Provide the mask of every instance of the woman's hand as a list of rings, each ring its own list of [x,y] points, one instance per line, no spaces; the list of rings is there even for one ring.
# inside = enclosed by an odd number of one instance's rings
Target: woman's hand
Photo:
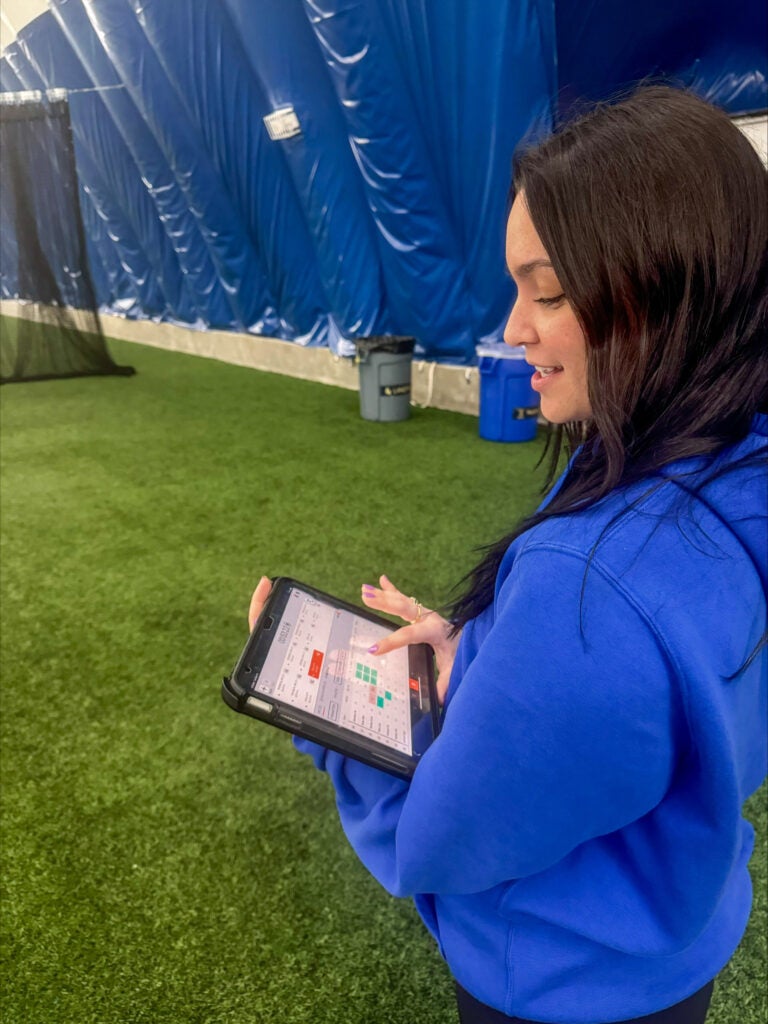
[[[272,589],[272,584],[268,577],[262,576],[252,596],[249,609],[248,616],[249,630],[252,631],[257,619],[261,612]]]
[[[438,672],[437,687],[438,702],[443,705],[459,640],[459,636],[449,637],[451,624],[436,612],[421,606],[414,598],[408,597],[398,590],[384,574],[380,578],[380,589],[366,583],[362,588],[362,601],[368,607],[403,619],[410,623],[382,639],[371,653],[378,656],[411,644],[425,643],[433,647]]]

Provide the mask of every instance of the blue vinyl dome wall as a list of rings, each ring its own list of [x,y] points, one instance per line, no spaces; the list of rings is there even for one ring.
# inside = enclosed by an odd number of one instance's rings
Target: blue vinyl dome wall
[[[26,27],[0,60],[2,90],[68,89],[83,216],[100,307],[121,315],[274,336],[349,354],[353,337],[389,332],[415,335],[419,356],[458,364],[472,361],[477,343],[499,339],[512,294],[503,263],[504,218],[512,153],[520,139],[545,132],[579,100],[601,98],[648,75],[666,76],[694,88],[735,115],[768,109],[765,6],[752,0],[727,9],[711,0],[669,6],[660,0],[631,5],[617,0],[482,0],[103,0],[51,0],[50,9]],[[262,118],[288,104],[296,110],[302,134],[282,141],[270,140]],[[3,242],[2,297],[19,296],[12,270],[13,238]]]

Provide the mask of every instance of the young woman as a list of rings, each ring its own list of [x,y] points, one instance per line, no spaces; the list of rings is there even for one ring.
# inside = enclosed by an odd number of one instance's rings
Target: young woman
[[[768,302],[766,173],[750,145],[722,113],[686,92],[652,86],[612,105],[600,106],[516,159],[506,258],[518,292],[505,333],[507,343],[525,346],[543,414],[553,424],[555,464],[562,442],[569,444],[571,461],[538,510],[484,554],[447,620],[401,593],[386,579],[362,589],[365,604],[412,621],[378,646],[379,656],[404,643],[429,642],[435,650],[444,710],[442,730],[408,784],[305,741],[296,741],[333,780],[343,828],[362,861],[390,893],[412,897],[456,979],[461,1022],[537,1021],[576,1024],[633,1020],[693,1024],[705,1019],[714,979],[740,942],[750,913],[753,831],[740,809],[765,778],[768,557]],[[270,588],[262,579],[251,602],[253,622]]]

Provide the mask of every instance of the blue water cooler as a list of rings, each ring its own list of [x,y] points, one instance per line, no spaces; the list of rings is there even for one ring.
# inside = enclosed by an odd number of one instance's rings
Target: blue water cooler
[[[514,347],[501,343],[477,346],[477,350],[480,378],[480,404],[479,433],[482,438],[498,442],[521,442],[533,440],[536,436],[539,399],[530,382],[534,369],[525,362],[525,350],[522,346]]]

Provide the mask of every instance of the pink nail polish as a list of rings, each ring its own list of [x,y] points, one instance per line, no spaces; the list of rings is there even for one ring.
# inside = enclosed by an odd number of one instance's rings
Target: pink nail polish
[[[368,653],[373,654],[375,654],[378,650],[378,646],[379,645],[375,644],[369,648],[368,649]]]

